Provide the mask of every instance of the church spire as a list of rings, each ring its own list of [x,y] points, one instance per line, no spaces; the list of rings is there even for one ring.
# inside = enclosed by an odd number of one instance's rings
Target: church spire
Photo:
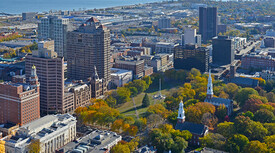
[[[211,73],[211,69],[209,69],[209,75],[207,89],[207,98],[210,99],[213,97],[213,87]]]
[[[98,80],[99,78],[96,67],[94,64],[94,73],[92,79],[94,80]]]
[[[178,123],[183,123],[185,120],[185,112],[183,107],[184,105],[182,101],[181,101],[179,105],[178,115],[177,120]]]

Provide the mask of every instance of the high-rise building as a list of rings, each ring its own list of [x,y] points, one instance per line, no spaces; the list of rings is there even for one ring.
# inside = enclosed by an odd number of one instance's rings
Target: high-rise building
[[[68,63],[67,67],[68,75],[68,79],[81,80],[85,80],[93,75],[94,71],[93,67],[96,66],[99,77],[106,80],[108,83],[110,80],[110,67],[111,69],[110,60],[110,31],[96,19],[97,18],[92,17],[83,24],[76,30],[68,33],[67,38],[67,43]]]
[[[182,46],[186,45],[187,44],[195,44],[199,46],[200,48],[201,44],[201,35],[199,35],[196,33],[196,29],[191,29],[193,28],[189,27],[184,30],[184,34],[182,36]]]
[[[0,83],[0,122],[1,124],[10,123],[18,124],[22,125],[30,122],[39,118],[40,118],[39,87],[38,76],[37,78],[36,71],[36,67],[32,66],[30,72],[31,70],[31,72],[28,78],[28,83],[25,81],[27,81],[25,75],[19,75],[13,76],[12,81],[13,82],[6,82]]]
[[[169,18],[160,18],[158,21],[158,28],[160,29],[167,28],[171,28],[171,19]]]
[[[68,93],[64,94],[64,58],[58,56],[54,49],[53,45],[54,41],[43,41],[38,43],[38,51],[33,51],[32,55],[28,55],[26,58],[25,67],[26,75],[27,79],[31,74],[31,69],[32,65],[35,65],[37,69],[37,74],[39,78],[41,87],[40,94],[40,106],[41,114],[46,115],[44,114],[61,113],[65,113],[73,111],[73,107],[74,103],[73,93]]]
[[[202,36],[203,43],[204,42],[205,42],[212,39],[213,37],[217,36],[217,22],[218,24],[217,17],[217,8],[215,7],[200,7],[199,10],[199,32]]]
[[[177,69],[181,69],[190,70],[193,68],[199,69],[202,72],[208,71],[209,57],[209,49],[205,47],[199,47],[196,45],[192,44],[188,44],[184,46],[179,46],[175,48],[174,59],[174,68]]]
[[[231,64],[234,60],[234,52],[235,48],[234,45],[234,40],[230,38],[227,36],[220,36],[213,38],[212,43],[213,48],[212,53],[212,60],[213,64],[222,65]]]
[[[40,22],[38,25],[38,37],[39,41],[51,39],[55,41],[55,45],[54,47],[56,52],[58,56],[65,57],[65,59],[67,59],[66,48],[66,36],[68,31],[72,31],[73,27],[70,25],[69,20],[68,18],[63,18],[56,16],[47,16],[49,17],[45,17],[41,18]]]

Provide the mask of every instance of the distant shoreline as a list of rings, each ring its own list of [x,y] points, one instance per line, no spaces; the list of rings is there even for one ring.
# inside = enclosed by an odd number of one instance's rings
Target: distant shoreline
[[[39,5],[38,3],[36,8],[36,4],[32,4],[30,5],[31,7],[30,8],[34,7],[36,9],[31,9],[27,8],[28,9],[22,10],[21,11],[22,8],[26,8],[24,6],[16,6],[15,4],[9,5],[11,2],[4,0],[0,0],[0,3],[4,4],[1,6],[3,7],[2,9],[0,5],[0,17],[3,16],[13,16],[20,15],[25,12],[33,12],[42,13],[47,12],[48,14],[51,10],[52,11],[54,12],[63,10],[62,11],[66,10],[71,11],[85,11],[95,9],[102,9],[113,8],[129,6],[137,5],[141,4],[143,5],[153,3],[161,3],[165,1],[159,0],[150,0],[152,1],[144,0],[139,0],[135,1],[137,3],[133,3],[129,4],[129,2],[131,2],[135,0],[118,0],[118,3],[109,3],[113,0],[100,0],[101,2],[102,3],[98,4],[97,3],[98,0],[90,0],[90,6],[92,6],[88,8],[87,7],[89,6],[83,7],[73,7],[73,4],[68,4],[63,6],[68,8],[58,7],[51,9],[47,9],[43,7],[40,7],[40,3]],[[59,0],[58,3],[60,3],[63,1],[65,2],[66,0]],[[9,8],[5,6],[11,6],[9,10],[6,10]],[[21,0],[24,1],[33,1],[31,0]],[[12,7],[12,6],[15,7],[15,6],[19,8],[13,8]],[[125,5],[122,3],[125,1]],[[106,3],[106,6],[104,6],[104,3]],[[76,0],[70,0],[73,1],[78,1]],[[46,4],[49,5],[50,2]],[[94,5],[98,5],[94,7],[93,8]],[[82,1],[86,1],[87,0],[82,0]],[[20,9],[20,13],[18,9]],[[95,2],[95,4],[92,3]],[[19,4],[18,4],[16,5],[21,5]],[[26,6],[28,5],[26,4],[25,4]],[[109,6],[112,5],[113,4],[113,6]],[[46,7],[51,7],[49,6],[48,6]],[[82,9],[84,9],[85,7],[85,10]],[[7,14],[5,15],[2,14]],[[41,0],[37,0],[39,1]],[[51,0],[53,1],[55,0]],[[15,11],[16,9],[16,13]]]

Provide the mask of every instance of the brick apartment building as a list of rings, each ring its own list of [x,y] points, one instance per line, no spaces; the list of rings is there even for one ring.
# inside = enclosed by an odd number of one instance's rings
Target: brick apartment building
[[[17,75],[13,77],[11,82],[4,82],[0,83],[0,123],[3,124],[8,123],[12,123],[22,125],[30,122],[39,118],[40,118],[40,108],[39,85],[38,78],[36,74],[36,67],[32,65],[31,74],[29,78],[28,83],[26,83],[26,77],[23,75]]]
[[[241,63],[242,61],[241,67],[245,69],[250,69],[250,68],[266,70],[274,70],[275,68],[275,58],[273,58],[269,55],[265,56],[267,55],[261,55],[253,53],[249,55],[244,55],[242,58]]]

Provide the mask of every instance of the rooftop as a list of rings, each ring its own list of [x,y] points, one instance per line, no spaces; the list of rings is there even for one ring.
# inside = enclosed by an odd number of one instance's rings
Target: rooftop
[[[177,123],[175,127],[175,129],[180,130],[187,130],[193,134],[202,135],[204,135],[205,131],[209,130],[208,129],[208,127],[202,124],[198,124],[190,122],[186,122],[186,121],[182,123]]]

